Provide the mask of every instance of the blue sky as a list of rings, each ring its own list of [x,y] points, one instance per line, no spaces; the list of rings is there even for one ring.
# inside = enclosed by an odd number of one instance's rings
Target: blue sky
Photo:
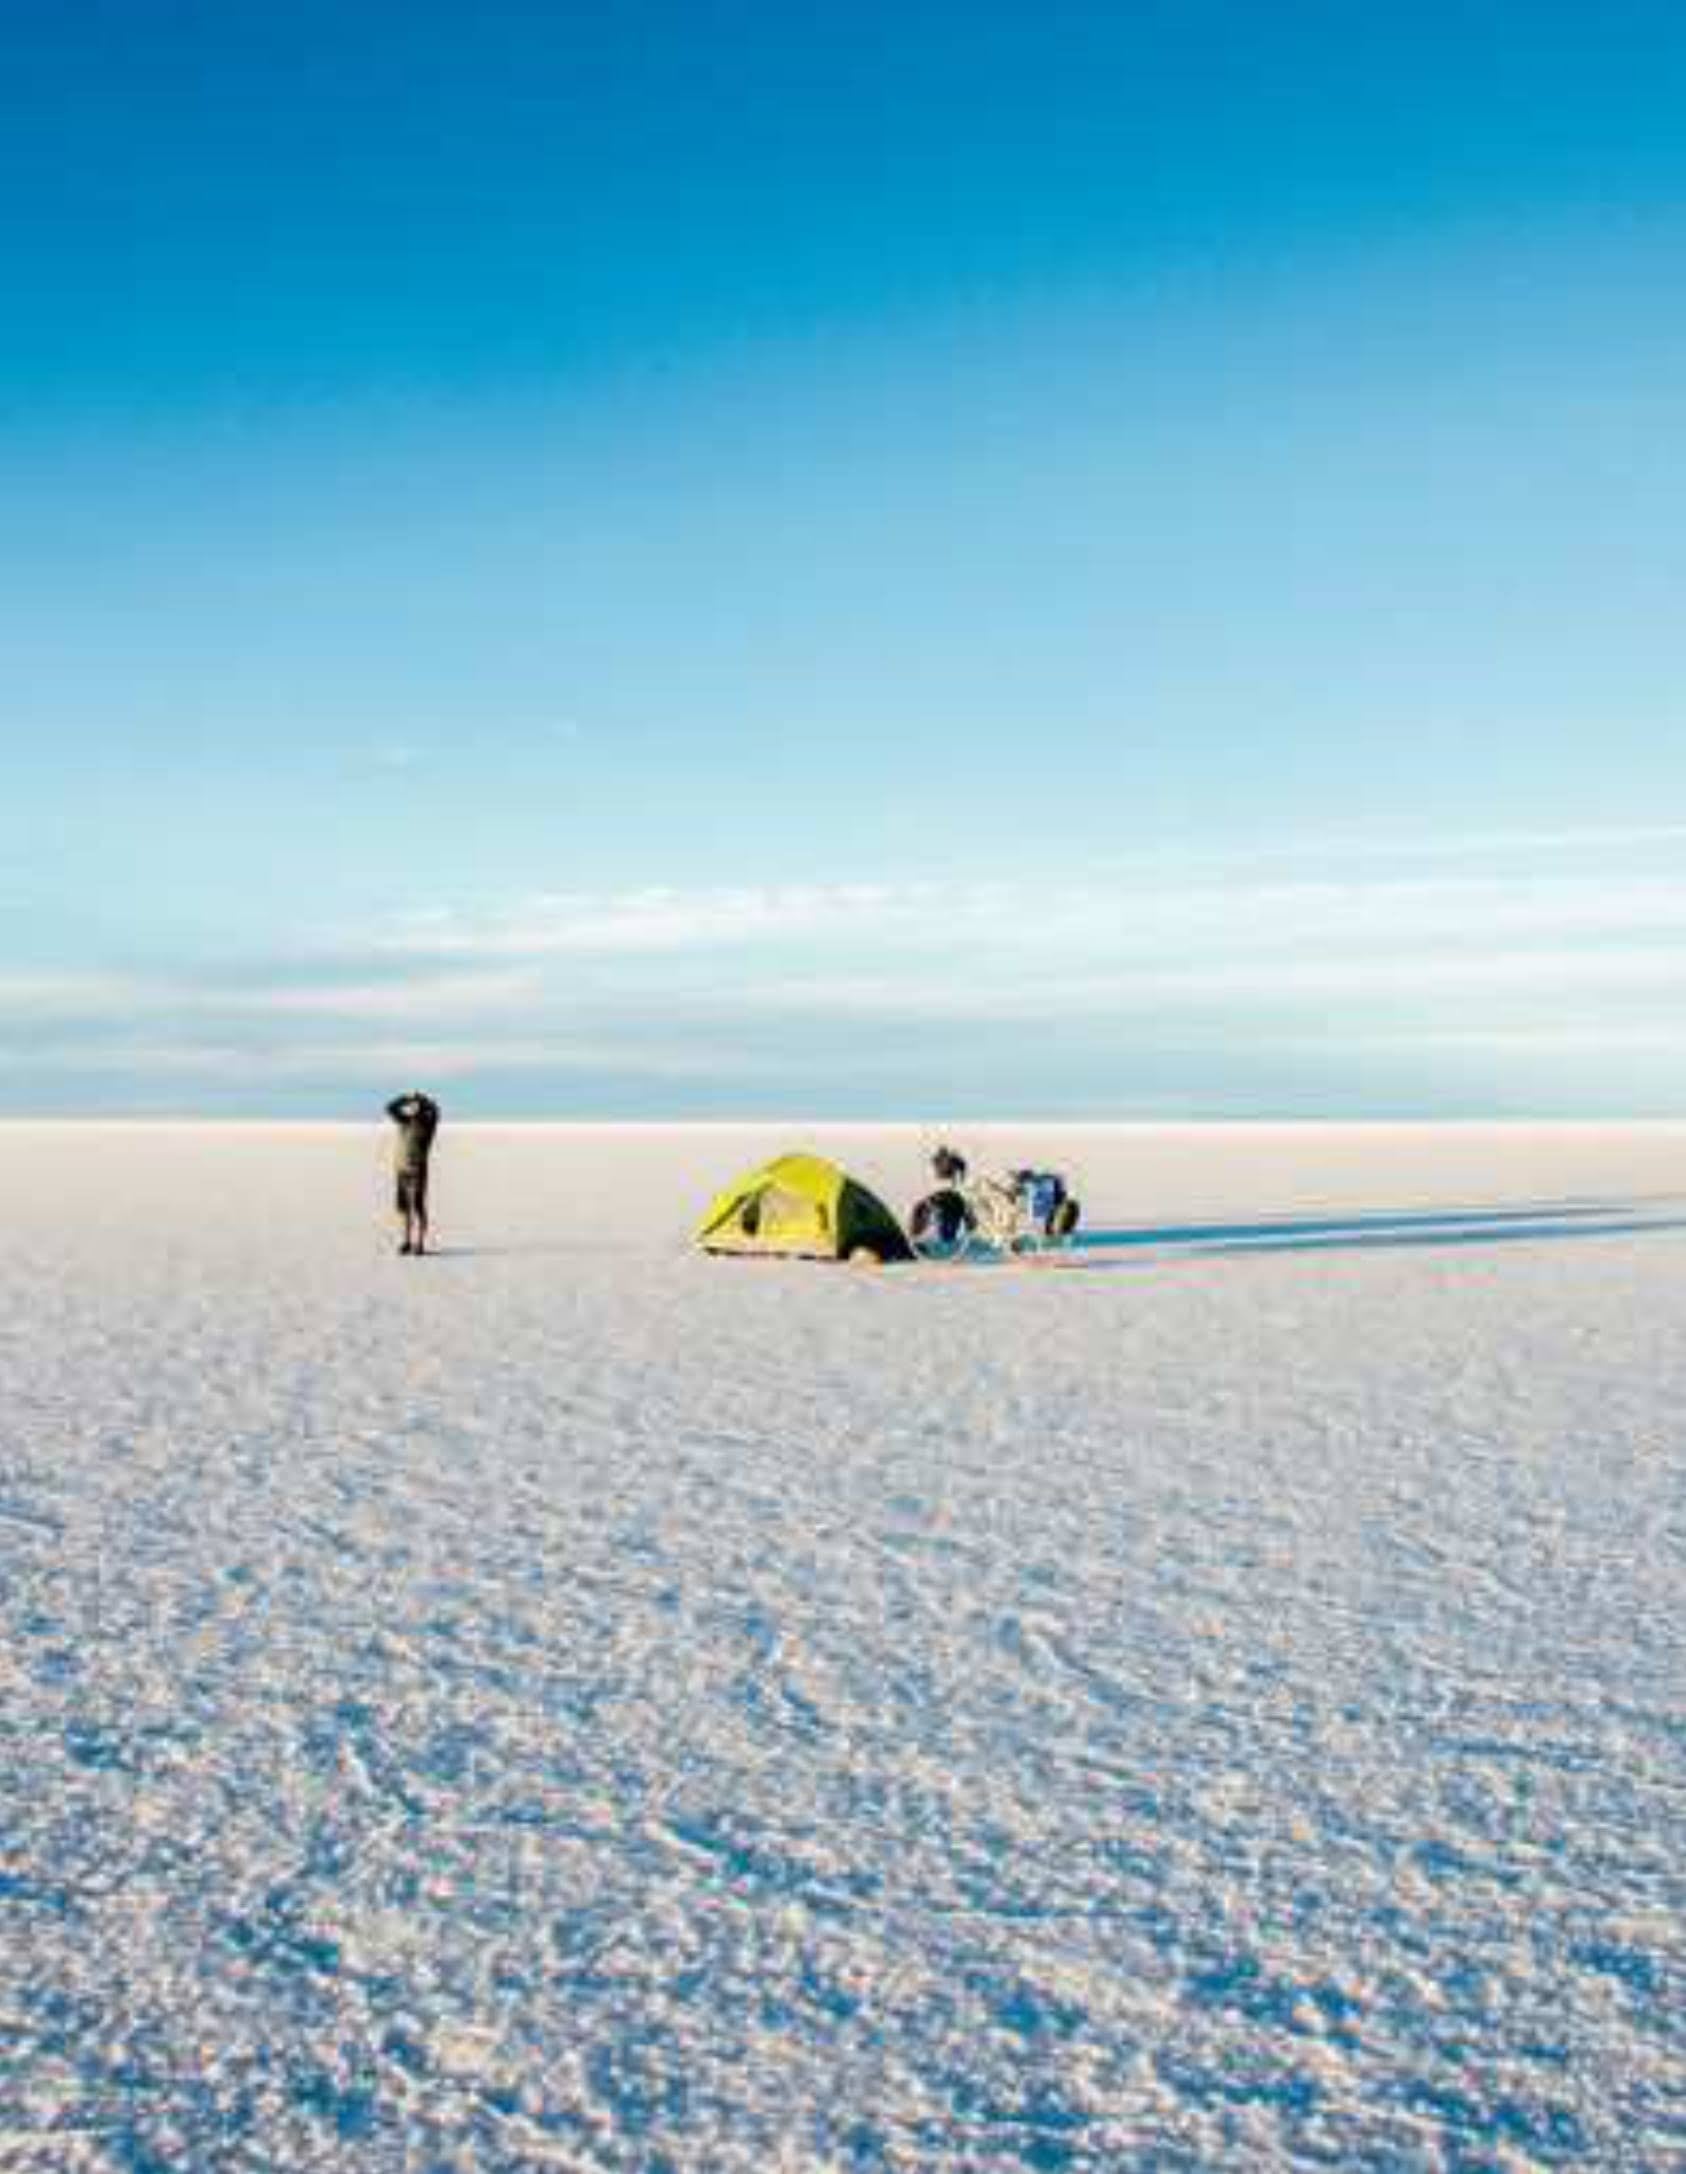
[[[413,1077],[485,1114],[1627,1114],[1686,1112],[1686,742],[1678,619],[1686,471],[1686,21],[1665,5],[920,7],[131,5],[9,5],[0,133],[0,691],[9,777],[0,816],[0,1109],[349,1113]]]

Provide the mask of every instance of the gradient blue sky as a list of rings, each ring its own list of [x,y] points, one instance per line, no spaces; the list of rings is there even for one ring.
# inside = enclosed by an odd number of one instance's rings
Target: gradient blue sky
[[[349,1113],[412,1077],[485,1114],[1574,1114],[1686,1112],[1686,749],[1680,624],[1686,429],[1686,15],[1665,4],[943,6],[260,4],[0,4],[0,691],[8,775],[0,818],[0,1109]]]

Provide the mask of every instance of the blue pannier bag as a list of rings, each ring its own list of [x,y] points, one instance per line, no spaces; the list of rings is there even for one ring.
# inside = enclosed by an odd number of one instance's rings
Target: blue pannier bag
[[[1056,1173],[1046,1171],[1024,1170],[1016,1173],[1019,1196],[1026,1213],[1045,1234],[1051,1232],[1056,1215],[1067,1197],[1067,1187],[1062,1177]]]

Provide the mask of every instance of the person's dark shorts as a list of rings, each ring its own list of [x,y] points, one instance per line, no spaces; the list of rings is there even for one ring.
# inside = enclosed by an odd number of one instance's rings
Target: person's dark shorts
[[[428,1174],[425,1169],[418,1171],[401,1171],[397,1174],[395,1196],[396,1212],[401,1216],[424,1216],[427,1208]]]

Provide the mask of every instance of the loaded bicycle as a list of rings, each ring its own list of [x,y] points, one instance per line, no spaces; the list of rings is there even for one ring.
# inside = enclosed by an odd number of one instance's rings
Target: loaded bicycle
[[[1079,1222],[1080,1208],[1061,1173],[1024,1168],[998,1176],[971,1177],[963,1159],[944,1147],[932,1158],[939,1185],[916,1204],[909,1218],[909,1235],[915,1254],[922,1259],[953,1261],[975,1252],[1023,1258],[1069,1245]]]

